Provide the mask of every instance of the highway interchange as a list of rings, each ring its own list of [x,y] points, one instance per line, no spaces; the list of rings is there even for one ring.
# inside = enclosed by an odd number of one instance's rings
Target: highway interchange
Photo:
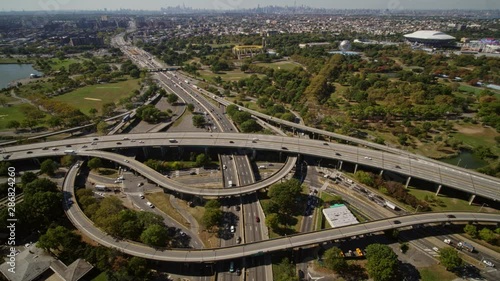
[[[338,160],[391,171],[412,177],[422,179],[494,200],[500,199],[500,181],[495,178],[388,147],[278,119],[244,108],[255,116],[265,121],[328,137],[339,139],[377,149],[371,149],[316,140],[301,139],[279,136],[230,133],[238,131],[220,109],[206,99],[210,98],[225,106],[233,104],[201,89],[195,89],[181,77],[169,72],[157,74],[158,82],[204,112],[209,122],[213,124],[207,133],[164,133],[113,135],[95,138],[85,137],[53,142],[7,147],[0,152],[3,159],[17,160],[65,155],[65,150],[74,150],[77,155],[107,159],[127,167],[163,187],[177,192],[209,197],[219,197],[245,195],[242,199],[242,209],[238,228],[234,235],[242,237],[242,244],[237,244],[234,239],[226,241],[218,249],[154,249],[138,243],[117,240],[97,229],[76,204],[64,207],[68,216],[78,229],[102,245],[118,249],[128,254],[162,261],[185,262],[211,262],[263,255],[268,252],[311,245],[389,229],[407,227],[411,225],[444,222],[500,222],[500,215],[477,213],[436,213],[412,215],[379,220],[357,225],[301,234],[268,240],[256,219],[263,214],[255,194],[257,190],[267,187],[283,178],[297,163],[297,155],[307,155]],[[230,153],[220,155],[220,164],[227,167],[223,172],[224,188],[207,189],[188,186],[169,179],[140,162],[108,150],[134,149],[145,147],[175,149],[182,146],[191,147],[240,149],[262,153],[267,150],[277,151],[289,157],[287,163],[274,175],[262,181],[256,182],[247,156]],[[65,196],[74,197],[74,183],[79,167],[73,166],[68,172],[64,185]],[[269,280],[262,267],[254,267],[247,280]],[[162,64],[146,54],[147,61],[133,60],[141,65],[151,67]],[[232,207],[224,209],[239,216],[241,212]],[[227,280],[240,280],[230,275]],[[235,186],[227,186],[230,179]]]

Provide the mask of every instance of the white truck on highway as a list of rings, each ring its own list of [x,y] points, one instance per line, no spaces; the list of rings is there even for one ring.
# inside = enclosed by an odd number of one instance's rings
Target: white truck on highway
[[[65,150],[64,153],[67,154],[76,154],[75,150]]]
[[[386,200],[385,203],[386,206],[394,210],[397,210],[397,206],[393,203],[389,201]]]
[[[230,179],[228,182],[228,187],[232,187],[233,185],[233,183]]]

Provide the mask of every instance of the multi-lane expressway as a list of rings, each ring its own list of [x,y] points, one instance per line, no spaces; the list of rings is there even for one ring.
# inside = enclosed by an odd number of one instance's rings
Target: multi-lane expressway
[[[67,205],[65,200],[65,211],[74,225],[89,237],[103,246],[110,247],[131,255],[156,260],[178,262],[211,262],[223,260],[236,259],[247,256],[261,255],[270,252],[299,247],[370,233],[419,224],[424,224],[446,222],[484,222],[499,223],[500,215],[487,213],[468,213],[462,212],[434,213],[411,215],[380,220],[338,228],[324,230],[303,234],[299,234],[286,237],[244,244],[225,248],[196,250],[166,249],[157,249],[133,242],[117,239],[108,235],[97,228],[93,224],[83,213],[77,204]],[[79,168],[75,165],[69,171],[64,182],[63,188],[66,198],[74,196],[74,182]]]
[[[85,137],[59,141],[7,147],[1,152],[5,160],[6,154],[10,160],[63,155],[65,149],[73,149],[78,155],[106,158],[110,160],[117,161],[149,178],[153,181],[165,187],[179,192],[207,196],[229,196],[250,193],[274,183],[267,179],[251,185],[237,187],[229,189],[203,189],[191,188],[171,181],[136,160],[125,164],[118,154],[103,152],[102,149],[128,148],[149,146],[164,147],[186,146],[244,148],[248,149],[280,151],[284,153],[301,154],[340,160],[392,171],[413,177],[422,179],[494,200],[500,200],[500,179],[473,172],[462,168],[445,165],[404,155],[398,155],[386,152],[321,141],[278,136],[231,133],[156,133],[148,134],[109,136],[100,137],[95,145],[91,145],[93,138]],[[286,168],[277,173],[283,177]]]

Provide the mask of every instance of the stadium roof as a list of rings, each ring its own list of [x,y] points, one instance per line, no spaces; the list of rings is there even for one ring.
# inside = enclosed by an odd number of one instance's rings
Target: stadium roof
[[[406,38],[418,39],[427,40],[455,40],[456,38],[440,31],[422,30],[407,34],[403,36]]]

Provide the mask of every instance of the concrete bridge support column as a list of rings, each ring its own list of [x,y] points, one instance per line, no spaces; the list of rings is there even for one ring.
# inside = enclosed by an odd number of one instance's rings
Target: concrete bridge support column
[[[437,191],[435,195],[438,196],[442,187],[442,185],[439,185]]]
[[[474,198],[475,200],[476,195],[472,195],[470,198],[469,203],[469,205],[472,205]]]
[[[381,177],[383,175],[384,171],[385,170],[381,170],[379,174]]]
[[[149,151],[148,147],[142,147],[143,153],[145,157],[145,158],[149,158]]]
[[[205,147],[205,149],[204,150],[206,155],[208,155],[209,151],[209,147]]]
[[[358,168],[358,164],[355,164],[354,173],[356,173]]]
[[[340,164],[338,170],[341,171],[342,169],[343,161],[340,161]]]
[[[407,182],[406,180],[405,188],[408,188],[411,178],[412,177],[408,177]]]
[[[256,149],[252,149],[252,153],[251,160],[255,160],[256,158],[257,150]]]
[[[162,158],[165,158],[167,154],[167,149],[169,148],[162,146],[161,149],[161,154]]]

